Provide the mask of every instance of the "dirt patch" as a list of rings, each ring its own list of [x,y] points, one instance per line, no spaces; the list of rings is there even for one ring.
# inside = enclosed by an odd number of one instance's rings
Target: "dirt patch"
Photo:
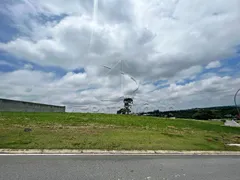
[[[0,117],[0,121],[5,121],[7,119]]]
[[[173,133],[160,133],[163,135],[170,137],[185,137],[181,134]]]
[[[59,129],[113,129],[120,128],[120,126],[108,125],[103,125],[93,124],[89,124],[87,125],[71,126],[58,125],[54,126],[48,126],[48,128]]]
[[[24,125],[14,124],[12,125],[11,125],[10,129],[12,129],[12,127],[20,128],[24,128],[28,127],[33,128],[39,128],[56,129],[106,129],[113,128],[111,129],[119,128],[122,126],[106,125],[90,124],[74,126],[68,125],[61,125],[57,124],[49,125],[38,125],[34,124]]]
[[[237,136],[232,136],[230,140],[232,141],[230,142],[239,143],[240,143],[240,135],[235,135]]]
[[[179,129],[174,126],[167,126],[168,129]]]
[[[13,127],[17,129],[19,129],[30,128],[34,131],[41,131],[58,132],[77,133],[91,135],[102,133],[108,131],[110,131],[114,129],[122,129],[122,127],[120,126],[108,125],[104,125],[92,124],[75,126],[67,125],[63,126],[65,125],[38,125],[34,124],[36,125],[26,125],[28,126],[22,125],[13,125],[10,127],[4,127],[5,131],[7,129],[12,129]]]

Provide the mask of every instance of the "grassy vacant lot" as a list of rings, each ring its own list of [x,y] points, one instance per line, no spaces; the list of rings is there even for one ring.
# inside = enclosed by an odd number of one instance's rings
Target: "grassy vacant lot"
[[[227,143],[240,143],[240,128],[230,127],[224,127],[222,122],[213,122],[178,119],[167,119],[143,116],[119,115],[93,114],[71,113],[0,113],[0,148],[20,148],[59,149],[63,148],[74,149],[90,149],[139,150],[144,150],[148,149],[155,150],[240,150],[240,148],[226,146]],[[32,128],[32,132],[24,132],[24,128]]]

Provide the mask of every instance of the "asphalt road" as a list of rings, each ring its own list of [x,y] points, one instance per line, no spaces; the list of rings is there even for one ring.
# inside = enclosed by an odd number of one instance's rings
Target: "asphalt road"
[[[175,179],[180,180],[240,180],[240,156],[0,156],[0,179],[3,180],[171,180]]]
[[[240,124],[233,120],[226,120],[225,124],[223,125],[227,126],[236,127],[240,127]]]

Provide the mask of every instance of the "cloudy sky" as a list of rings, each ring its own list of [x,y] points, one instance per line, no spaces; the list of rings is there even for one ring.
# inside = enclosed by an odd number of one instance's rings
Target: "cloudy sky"
[[[233,105],[233,95],[240,87],[240,0],[150,0],[47,0],[1,0],[0,6],[0,97],[5,98],[62,105],[66,105],[70,109],[74,107],[79,110],[96,111],[106,112],[106,108],[120,108],[123,97],[133,97],[135,107],[164,110],[227,105]]]

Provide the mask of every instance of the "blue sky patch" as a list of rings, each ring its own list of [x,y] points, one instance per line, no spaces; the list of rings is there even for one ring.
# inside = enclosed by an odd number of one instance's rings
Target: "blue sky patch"
[[[238,53],[240,56],[240,46],[239,44],[236,48],[237,55]]]
[[[66,15],[68,14],[54,15],[50,15],[48,16],[44,14],[41,14],[37,16],[38,21],[42,24],[44,24],[48,22],[54,22],[58,23],[63,19],[68,16]]]
[[[0,72],[10,72],[15,71],[15,67],[8,64],[1,64],[1,60],[0,62]]]
[[[75,69],[71,72],[74,72],[76,74],[81,73],[85,73],[86,72],[84,68],[78,68],[76,69]]]
[[[1,53],[0,51],[0,71],[3,72],[11,72],[20,69],[24,69],[25,64],[26,65],[30,65],[32,66],[32,70],[46,72],[51,72],[56,74],[56,77],[62,78],[60,77],[64,76],[67,72],[67,71],[59,67],[53,66],[42,66],[35,63],[30,62],[22,59],[16,58],[15,57],[10,55],[6,53]]]
[[[153,82],[153,85],[158,86],[162,84],[165,84],[169,81],[165,80],[160,80]]]
[[[2,13],[0,11],[0,18],[1,16],[0,21],[0,42],[6,43],[7,42],[13,40],[17,35],[19,33],[17,29],[12,25],[13,23],[11,19],[7,16],[6,16]]]
[[[191,79],[187,78],[182,80],[183,81],[179,81],[175,84],[178,85],[183,85],[188,84],[197,80],[198,79],[200,79],[199,76],[200,75],[196,76],[196,78]]]

